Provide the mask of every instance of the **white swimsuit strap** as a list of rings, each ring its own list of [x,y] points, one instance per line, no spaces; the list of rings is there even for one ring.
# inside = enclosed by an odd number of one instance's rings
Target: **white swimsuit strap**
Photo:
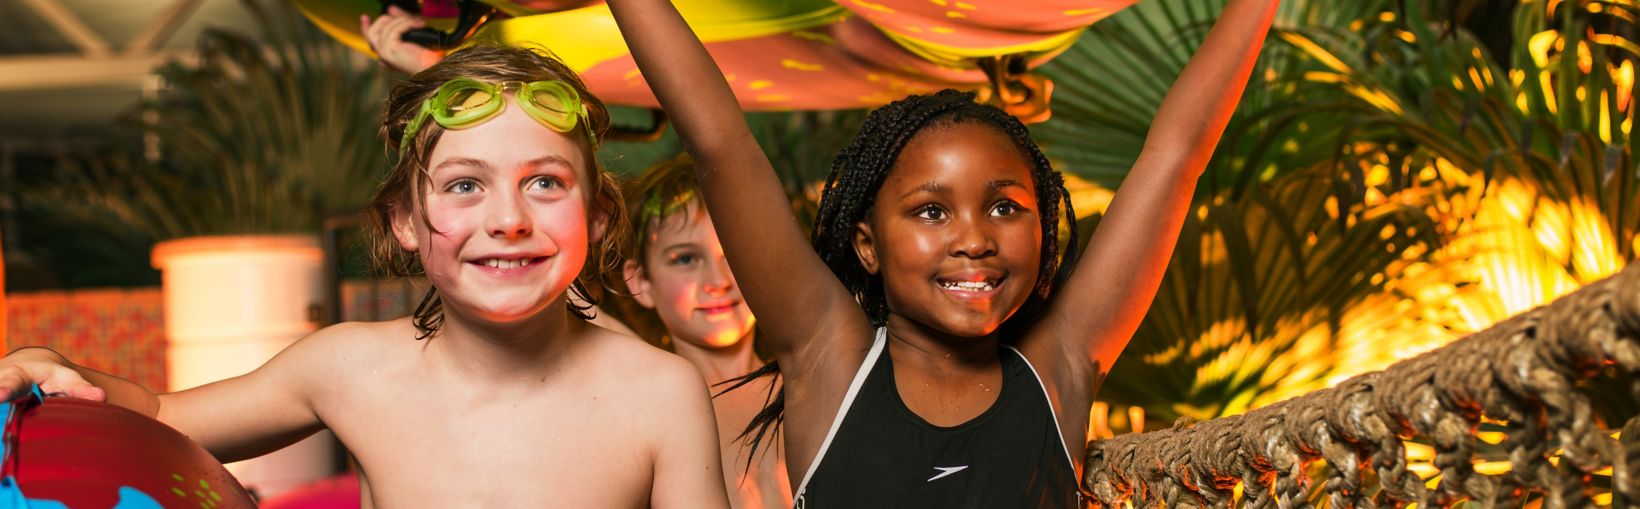
[[[1069,449],[1064,440],[1064,435],[1060,426],[1051,396],[1047,392],[1046,385],[1041,379],[1038,373],[1030,362],[1019,350],[1012,346],[1004,345],[1009,350],[1010,350],[1020,358],[1030,370],[1044,396],[1050,412],[1057,436],[1072,472],[1076,472],[1075,464],[1071,457]]]
[[[800,507],[807,485],[824,457],[859,391],[873,366],[885,348],[886,342],[886,328],[877,328],[876,337],[872,346],[853,379],[823,441],[819,450],[807,469],[794,498],[794,504]]]

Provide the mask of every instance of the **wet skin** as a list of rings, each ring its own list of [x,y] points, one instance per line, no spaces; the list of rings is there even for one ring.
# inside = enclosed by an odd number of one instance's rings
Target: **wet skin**
[[[645,234],[649,236],[641,267],[634,259],[624,263],[625,276],[639,305],[656,310],[666,328],[676,354],[689,360],[716,394],[724,388],[718,384],[751,371],[762,363],[753,350],[753,315],[745,303],[729,267],[711,219],[698,202],[692,202],[675,212],[649,224]],[[751,456],[739,434],[762,408],[773,381],[764,377],[738,389],[718,394],[712,401],[717,424],[724,479],[733,509],[790,507],[792,495],[782,449],[777,442]]]
[[[751,332],[755,320],[741,295],[729,268],[711,218],[702,212],[696,202],[653,223],[648,230],[650,237],[642,269],[633,264],[628,269],[636,300],[643,306],[654,309],[660,317],[672,339],[705,349],[719,349],[734,346]]]
[[[586,260],[588,243],[597,239],[589,232],[601,232],[605,216],[594,212],[589,223],[589,176],[584,149],[574,139],[549,130],[509,103],[503,113],[472,129],[446,131],[430,155],[429,186],[423,190],[423,206],[432,225],[424,224],[419,217],[402,214],[395,218],[395,232],[403,248],[418,253],[429,278],[447,304],[447,312],[469,314],[478,321],[505,324],[535,316],[548,306],[557,303]]]
[[[876,196],[873,213],[856,229],[855,248],[867,270],[882,277],[891,331],[925,335],[942,341],[990,336],[1026,301],[1038,278],[1042,237],[1030,165],[1009,138],[993,128],[971,122],[928,128],[911,138]]]

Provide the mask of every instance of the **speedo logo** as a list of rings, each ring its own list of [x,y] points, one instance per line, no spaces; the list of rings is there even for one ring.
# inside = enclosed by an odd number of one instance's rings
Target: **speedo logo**
[[[932,467],[940,473],[938,473],[932,477],[928,478],[926,482],[930,482],[939,479],[952,475],[967,468],[968,468],[967,464],[962,466],[946,467]]]

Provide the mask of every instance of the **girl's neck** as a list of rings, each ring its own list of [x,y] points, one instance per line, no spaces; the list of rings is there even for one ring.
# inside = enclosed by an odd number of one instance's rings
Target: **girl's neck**
[[[429,338],[428,349],[444,354],[442,362],[464,376],[499,381],[535,376],[545,368],[561,361],[574,342],[571,336],[586,326],[585,322],[571,315],[566,306],[554,305],[532,317],[518,322],[500,324],[487,322],[446,307],[443,324],[438,333]]]
[[[886,323],[890,350],[897,365],[912,362],[944,370],[986,369],[995,364],[1000,341],[996,333],[978,337],[954,336],[890,311]]]
[[[673,340],[673,348],[675,353],[689,361],[698,370],[709,387],[721,382],[743,375],[757,368],[759,363],[754,351],[753,342],[754,334],[749,333],[731,345],[720,348],[707,348],[683,341]]]

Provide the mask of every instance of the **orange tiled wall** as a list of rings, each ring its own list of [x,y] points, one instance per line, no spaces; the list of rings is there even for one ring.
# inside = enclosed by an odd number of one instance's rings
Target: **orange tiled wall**
[[[127,289],[7,294],[6,305],[8,314],[7,347],[13,349],[24,346],[47,346],[72,358],[78,363],[124,377],[150,388],[165,388],[166,376],[161,292],[158,288]]]
[[[91,368],[119,375],[149,388],[163,389],[167,382],[162,302],[160,288],[139,288],[8,294],[4,302],[8,312],[6,347],[13,349],[25,346],[47,346]],[[409,314],[421,296],[413,282],[402,281],[348,281],[342,286],[343,316],[348,320],[386,320]]]

